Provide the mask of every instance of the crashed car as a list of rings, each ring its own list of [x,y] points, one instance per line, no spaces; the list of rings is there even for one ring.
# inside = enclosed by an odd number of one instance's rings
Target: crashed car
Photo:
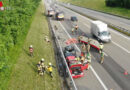
[[[69,69],[71,74],[73,78],[79,78],[84,76],[83,69],[82,68],[82,64],[76,60],[69,60],[69,64],[67,65],[69,65]]]
[[[76,56],[76,51],[74,47],[72,46],[66,46],[64,50],[64,53],[65,57],[72,56]]]
[[[61,12],[57,12],[56,15],[56,20],[64,20],[64,14]]]
[[[55,11],[53,10],[48,10],[48,16],[51,17],[55,14]]]
[[[76,21],[77,23],[78,20],[76,16],[71,16],[71,21],[74,21],[72,22]]]

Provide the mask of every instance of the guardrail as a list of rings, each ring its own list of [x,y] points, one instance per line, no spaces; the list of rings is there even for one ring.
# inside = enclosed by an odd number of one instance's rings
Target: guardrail
[[[66,69],[65,67],[66,70],[64,70],[65,74],[65,77],[68,73],[68,77],[66,77],[67,81],[68,84],[71,90],[77,90],[77,88],[73,79],[69,70],[69,68],[63,53],[63,51],[58,39],[53,28],[52,29],[53,33],[55,37],[55,42],[57,42],[57,46],[59,46],[59,51],[60,51],[63,62],[62,64],[65,65]]]
[[[130,36],[130,30],[128,30],[119,26],[117,26],[108,22],[107,22],[103,21],[108,24],[109,27],[122,33],[128,36]],[[71,8],[66,6],[61,3],[57,3],[65,7],[66,8],[70,9],[71,10],[80,14],[93,20],[99,20],[97,18],[90,16],[87,15],[76,10],[72,9]]]

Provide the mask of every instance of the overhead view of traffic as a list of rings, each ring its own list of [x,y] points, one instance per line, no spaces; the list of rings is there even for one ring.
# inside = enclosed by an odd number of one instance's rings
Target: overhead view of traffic
[[[0,90],[130,90],[130,19],[126,17],[110,14],[104,11],[93,10],[93,8],[86,8],[77,4],[75,4],[77,0],[73,4],[73,0],[67,0],[66,2],[61,0],[38,0],[40,1],[32,0],[27,0],[24,5],[19,6],[22,2],[18,2],[14,3],[9,1],[10,2],[0,1],[1,12],[0,13],[1,18],[0,25],[0,53],[1,51],[0,60]],[[7,19],[3,16],[8,14]],[[18,9],[14,9],[13,5],[17,8]],[[21,17],[21,20],[16,18]],[[13,24],[12,21],[16,21]],[[4,31],[5,28],[8,31]],[[85,0],[89,2],[90,0]],[[9,7],[6,5],[10,5]],[[28,11],[32,10],[32,12]],[[18,15],[16,13],[17,11]]]

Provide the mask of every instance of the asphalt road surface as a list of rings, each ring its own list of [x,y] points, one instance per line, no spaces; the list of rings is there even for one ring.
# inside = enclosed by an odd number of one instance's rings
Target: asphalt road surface
[[[66,5],[65,6],[70,8],[79,12],[81,12],[86,15],[90,16],[103,21],[110,23],[114,25],[119,26],[126,29],[130,31],[130,20],[123,18],[108,14],[107,14],[100,12],[99,12],[92,10],[80,7],[70,4],[69,5],[67,4],[63,4],[62,2],[62,5]]]
[[[95,49],[91,48],[92,60],[92,66],[89,71],[84,71],[85,75],[85,76],[81,78],[75,79],[74,80],[78,89],[79,90],[107,90],[111,89],[116,90],[130,90],[130,75],[125,75],[123,74],[126,69],[130,74],[130,41],[129,37],[127,37],[111,29],[110,31],[112,36],[112,42],[110,43],[106,43],[104,48],[105,54],[105,61],[103,65],[99,64],[99,61],[100,57],[98,53]],[[56,21],[55,19],[51,18],[50,17],[50,21],[53,28],[55,24],[58,28],[58,29],[56,32],[57,38],[58,36],[62,47],[63,48],[66,46],[65,41],[70,38],[76,38],[80,35],[85,34],[85,36],[93,38],[90,32],[90,24],[92,20],[91,20],[72,11],[61,6],[57,5],[57,8],[54,7],[52,3],[54,2],[47,2],[45,3],[47,8],[51,7],[57,9],[61,11],[64,11],[65,16],[65,20],[63,21]],[[79,21],[77,23],[79,27],[79,29],[78,34],[72,35],[71,30],[73,26],[73,22],[70,21],[70,16],[77,16]],[[79,52],[80,54],[80,44],[76,44],[74,45],[78,53]]]

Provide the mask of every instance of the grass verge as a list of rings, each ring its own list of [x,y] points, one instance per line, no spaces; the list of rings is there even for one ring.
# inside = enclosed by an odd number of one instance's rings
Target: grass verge
[[[117,7],[107,7],[105,4],[105,0],[59,0],[64,2],[67,3],[72,3],[72,4],[87,8],[97,10],[103,12],[109,13],[115,15],[116,15],[127,18],[128,19],[130,19],[130,9],[128,9]]]
[[[45,63],[46,65],[50,62],[52,62],[53,65],[57,65],[56,64],[54,57],[54,52],[52,47],[52,43],[47,43],[44,39],[45,36],[49,36],[50,35],[49,33],[48,24],[46,18],[46,17],[43,13],[45,12],[43,4],[43,2],[41,2],[37,10],[33,20],[29,31],[27,36],[23,47],[20,55],[16,64],[15,65],[11,75],[11,78],[8,86],[8,90],[60,90],[60,81],[57,70],[55,67],[53,74],[54,78],[51,78],[47,72],[43,75],[45,76],[40,76],[37,74],[37,70],[36,65],[41,58],[43,58],[45,59]],[[28,51],[28,47],[31,43],[34,47],[34,57],[30,57]]]

